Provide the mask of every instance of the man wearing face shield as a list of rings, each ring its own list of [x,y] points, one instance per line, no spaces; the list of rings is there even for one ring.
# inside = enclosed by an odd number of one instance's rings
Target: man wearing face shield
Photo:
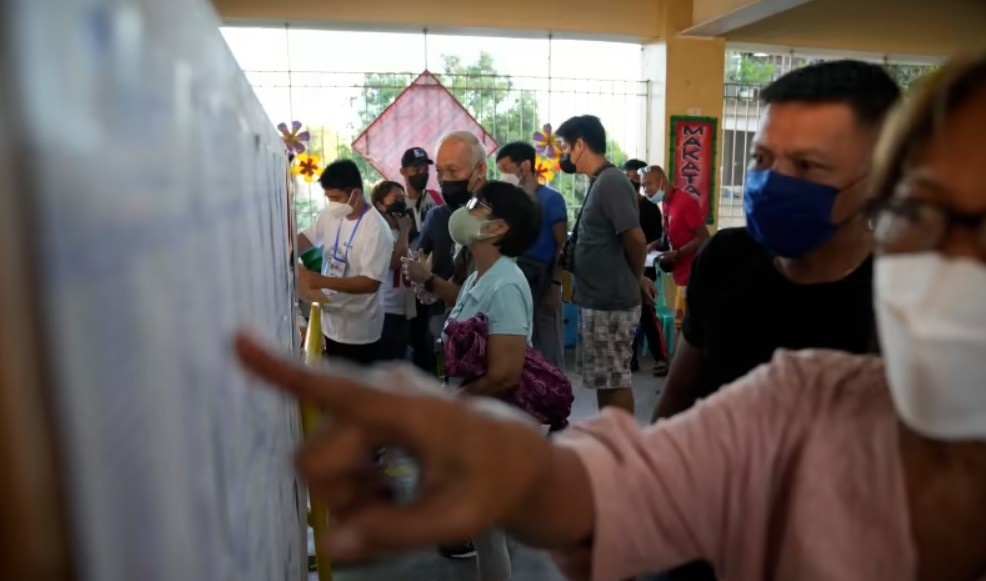
[[[864,211],[870,159],[886,115],[900,95],[896,84],[879,65],[847,60],[820,63],[790,72],[761,91],[760,98],[766,106],[754,141],[752,161],[745,180],[744,205],[748,227],[722,230],[710,239],[693,265],[682,332],[654,417],[663,419],[688,409],[696,401],[769,361],[777,349],[825,348],[862,354],[875,350],[871,281],[873,272],[872,237]],[[715,577],[698,565],[673,574],[672,579],[707,579]]]

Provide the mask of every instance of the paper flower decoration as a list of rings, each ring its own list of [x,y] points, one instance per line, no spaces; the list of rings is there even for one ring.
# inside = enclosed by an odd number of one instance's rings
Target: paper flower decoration
[[[292,172],[295,175],[302,175],[307,183],[313,183],[321,168],[321,157],[316,154],[301,153],[296,157]]]
[[[533,136],[535,149],[540,156],[549,159],[556,159],[560,157],[561,153],[561,148],[557,139],[552,130],[551,124],[544,124],[541,131],[536,131]]]
[[[540,155],[536,156],[535,169],[535,174],[540,184],[545,184],[549,183],[554,179],[556,171],[560,170],[558,160],[554,158],[546,158]]]
[[[296,153],[300,154],[306,150],[305,142],[310,141],[310,134],[307,130],[302,132],[302,123],[298,121],[293,121],[290,131],[286,123],[280,123],[277,127],[281,134],[284,143],[288,153]]]

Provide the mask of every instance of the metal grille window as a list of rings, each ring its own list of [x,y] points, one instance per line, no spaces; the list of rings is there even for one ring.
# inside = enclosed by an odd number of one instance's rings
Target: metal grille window
[[[745,226],[745,218],[742,205],[745,171],[752,153],[752,141],[757,129],[762,111],[759,95],[761,87],[792,70],[826,59],[789,53],[783,54],[749,53],[730,51],[727,55],[726,79],[723,104],[721,174],[719,198],[718,228]],[[912,83],[933,71],[938,66],[931,63],[898,63],[885,58],[878,60],[905,90]]]
[[[752,152],[753,136],[756,132],[762,110],[760,99],[760,89],[775,79],[795,69],[835,57],[820,58],[789,53],[783,54],[749,53],[730,51],[726,57],[726,82],[723,94],[722,150],[721,185],[719,192],[719,228],[726,228],[745,225],[746,220],[743,210],[743,180]],[[937,69],[938,65],[931,63],[900,63],[884,58],[878,60],[905,91],[913,83]]]
[[[514,141],[530,142],[534,133],[546,122],[553,122],[556,127],[565,117],[550,115],[548,110],[595,113],[599,111],[619,111],[620,115],[602,119],[611,137],[608,145],[610,160],[621,164],[628,156],[621,141],[643,148],[646,128],[644,122],[648,84],[642,81],[531,77],[477,74],[435,74],[440,81],[501,145]],[[245,71],[261,99],[291,100],[296,103],[317,103],[318,108],[339,111],[340,124],[308,124],[312,137],[309,149],[321,155],[326,162],[343,157],[355,159],[368,182],[375,182],[383,178],[350,147],[351,140],[368,125],[417,77],[418,73],[346,73],[315,71]],[[570,220],[577,211],[585,194],[587,183],[584,177],[573,177],[557,172],[550,184],[562,193],[569,207]],[[300,227],[316,217],[323,204],[321,193],[301,188],[297,205]],[[325,117],[314,110],[307,114],[295,105],[293,116],[300,119]],[[488,162],[491,177],[497,176],[493,158]],[[431,149],[435,144],[416,144]]]
[[[315,70],[321,62],[333,63],[337,49],[318,55],[304,52],[303,41],[344,37],[349,47],[367,43],[401,47],[403,52],[414,50],[420,60],[501,145],[513,141],[531,142],[534,132],[547,122],[556,126],[569,116],[588,113],[598,115],[607,129],[609,156],[616,164],[646,151],[648,127],[647,119],[648,83],[632,77],[630,70],[639,71],[640,45],[545,38],[541,40],[482,37],[472,41],[489,47],[486,53],[463,45],[461,38],[418,34],[416,43],[407,35],[341,32],[264,29],[253,33],[254,44],[261,43],[278,57],[250,55],[239,62],[274,122],[301,120],[312,133],[311,150],[322,155],[325,162],[341,157],[353,158],[371,184],[382,177],[349,146],[352,142],[420,73],[403,53],[395,62],[402,68],[388,71],[384,62],[365,67],[366,73],[354,67],[360,58],[335,60],[340,66],[330,70]],[[562,193],[568,205],[570,221],[574,219],[586,191],[587,179],[556,173],[550,184]],[[316,186],[298,188],[298,226],[303,226],[315,217],[324,204],[322,193]],[[233,45],[234,54],[244,55],[255,47],[244,47],[245,36],[232,32],[238,39]],[[523,57],[513,58],[501,45],[516,44]],[[593,74],[620,76],[624,79],[590,78]],[[490,177],[496,176],[494,159],[489,159]],[[435,143],[415,143],[431,151]],[[591,58],[603,61],[607,66],[592,65]],[[588,69],[580,63],[589,57]],[[429,42],[439,49],[429,52]],[[573,66],[576,55],[580,64]]]

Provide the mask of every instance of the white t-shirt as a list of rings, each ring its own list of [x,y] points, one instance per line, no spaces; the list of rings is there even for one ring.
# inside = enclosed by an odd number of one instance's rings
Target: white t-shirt
[[[416,303],[413,289],[403,278],[400,270],[387,269],[387,278],[381,283],[380,292],[382,297],[385,314],[398,315],[413,318],[416,313]],[[399,234],[397,230],[392,229],[391,234],[396,239]]]
[[[324,210],[312,225],[301,232],[314,245],[323,247],[322,275],[327,276],[339,276],[338,268],[334,269],[333,265],[343,264],[341,277],[363,276],[381,282],[381,286],[387,283],[394,240],[389,227],[382,215],[374,208],[368,206],[362,217],[354,220],[332,218]],[[350,294],[324,290],[328,298],[322,309],[322,325],[325,336],[334,341],[345,344],[358,345],[373,343],[381,338],[384,320],[384,312],[380,291],[369,294]]]

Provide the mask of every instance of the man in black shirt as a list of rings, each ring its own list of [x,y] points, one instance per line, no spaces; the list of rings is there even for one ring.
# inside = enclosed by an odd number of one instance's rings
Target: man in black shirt
[[[671,369],[655,414],[655,420],[685,411],[698,400],[769,361],[776,349],[825,348],[865,354],[875,348],[873,328],[871,236],[863,210],[868,197],[866,181],[870,157],[886,114],[899,96],[899,88],[879,65],[846,60],[820,63],[790,72],[761,91],[760,98],[766,106],[755,140],[752,161],[745,180],[744,205],[748,228],[722,230],[710,239],[695,262],[689,284],[687,312]],[[668,574],[672,580],[716,579],[709,565],[695,562]]]
[[[642,173],[649,165],[640,159],[629,159],[620,166],[637,191],[640,222],[649,250],[660,243],[664,235],[663,218],[659,205],[655,203],[641,190],[642,180]],[[654,376],[665,376],[668,370],[665,340],[657,318],[656,312],[653,304],[644,304],[641,311],[640,328],[647,339],[648,347],[655,362]],[[639,370],[638,354],[639,350],[639,333],[634,339],[631,366],[632,371]],[[657,277],[653,265],[645,265],[644,276],[655,282]]]
[[[640,214],[640,223],[648,245],[663,238],[663,217],[659,206],[648,199],[641,190],[643,176],[641,174],[649,165],[640,159],[630,159],[623,163],[621,168],[630,180],[638,194],[638,203]]]

